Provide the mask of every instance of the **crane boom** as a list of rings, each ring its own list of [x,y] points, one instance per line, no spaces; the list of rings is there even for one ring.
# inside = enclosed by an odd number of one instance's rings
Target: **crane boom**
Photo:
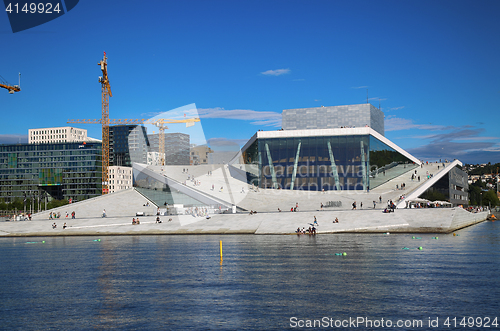
[[[108,123],[116,125],[127,124],[151,124],[155,125],[160,124],[170,124],[189,123],[200,122],[200,118],[191,118],[187,119],[180,120],[168,119],[108,119]],[[67,123],[78,124],[101,124],[103,119],[68,119]]]
[[[8,90],[9,92],[9,94],[14,94],[14,92],[19,92],[21,91],[20,87],[20,83],[19,85],[11,85],[4,81],[5,82],[0,81],[0,88],[4,88]],[[21,74],[19,72],[19,78]],[[0,77],[1,79],[1,75]],[[20,81],[20,78],[19,79]]]

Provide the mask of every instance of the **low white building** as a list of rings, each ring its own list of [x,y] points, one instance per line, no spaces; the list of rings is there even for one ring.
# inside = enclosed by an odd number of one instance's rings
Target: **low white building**
[[[87,129],[82,129],[71,127],[54,127],[50,128],[29,129],[29,135],[28,140],[29,144],[54,143],[79,142],[88,141],[87,133]]]
[[[132,188],[133,184],[132,167],[113,166],[108,167],[109,193],[111,193]]]

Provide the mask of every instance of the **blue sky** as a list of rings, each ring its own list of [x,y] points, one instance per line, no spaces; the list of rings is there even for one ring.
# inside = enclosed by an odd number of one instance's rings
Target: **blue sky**
[[[385,111],[385,136],[420,159],[457,158],[467,163],[500,162],[499,106],[500,102],[500,19],[500,1],[219,1],[108,1],[84,0],[63,16],[40,26],[13,34],[6,13],[0,13],[0,75],[9,83],[16,84],[21,71],[21,92],[11,95],[4,89],[0,90],[0,112],[2,119],[0,142],[25,140],[29,128],[65,126],[68,119],[101,118],[100,69],[97,64],[106,50],[108,58],[108,70],[113,96],[110,100],[110,118],[149,118],[166,111],[194,103],[198,109],[207,141],[217,144],[229,140],[241,145],[258,130],[275,130],[279,128],[283,109],[365,103],[368,94],[369,102]],[[100,138],[100,125],[83,125],[91,137]]]

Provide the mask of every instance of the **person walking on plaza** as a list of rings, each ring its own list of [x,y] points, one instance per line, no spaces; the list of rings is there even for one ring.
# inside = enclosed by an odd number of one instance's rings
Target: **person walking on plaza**
[[[354,201],[352,205],[352,210],[355,210],[356,208],[356,201]]]
[[[107,210],[103,209],[102,218],[105,218],[106,216],[106,211]]]

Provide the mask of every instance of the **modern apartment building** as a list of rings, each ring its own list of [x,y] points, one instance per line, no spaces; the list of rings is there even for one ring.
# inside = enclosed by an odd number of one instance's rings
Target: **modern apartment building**
[[[109,189],[109,193],[112,193],[128,189],[133,187],[133,182],[132,167],[114,166],[110,166],[108,169]]]

